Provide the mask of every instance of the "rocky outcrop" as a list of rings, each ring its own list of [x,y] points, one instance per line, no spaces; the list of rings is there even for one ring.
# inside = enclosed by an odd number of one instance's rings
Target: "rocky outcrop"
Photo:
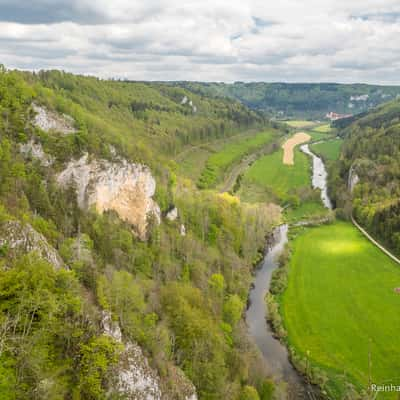
[[[22,223],[18,221],[8,221],[1,226],[0,231],[0,247],[5,248],[9,256],[14,257],[34,251],[41,257],[53,265],[56,269],[65,268],[65,265],[58,253],[47,241],[45,237],[34,229],[31,225]]]
[[[167,369],[167,377],[166,381],[163,386],[163,393],[162,400],[197,400],[197,393],[195,388],[193,384],[186,376],[181,369],[173,365],[169,365]]]
[[[173,366],[173,372],[171,378],[179,393],[173,393],[172,398],[168,390],[163,391],[163,385],[157,372],[151,368],[147,359],[138,345],[131,341],[123,341],[120,327],[118,323],[112,320],[111,314],[107,311],[103,311],[101,321],[104,334],[109,336],[122,345],[122,349],[119,358],[118,364],[115,370],[116,375],[113,386],[109,390],[111,395],[116,394],[128,400],[197,400],[197,396],[196,391],[193,385],[179,368]]]
[[[175,221],[178,217],[178,209],[175,207],[174,207],[168,211],[166,215],[166,219],[168,219],[170,221]]]
[[[44,107],[34,103],[33,102],[32,107],[36,114],[33,120],[33,124],[39,128],[46,132],[54,131],[63,133],[68,134],[76,132],[76,130],[74,127],[74,122],[73,118],[65,114],[61,115]]]
[[[359,180],[360,180],[358,175],[355,170],[355,165],[353,164],[350,168],[348,176],[348,190],[352,193],[354,189],[354,187],[358,184]]]
[[[31,158],[39,160],[42,165],[47,167],[53,164],[54,160],[52,157],[45,153],[41,144],[42,143],[35,143],[33,139],[28,142],[23,144],[20,144],[20,152],[27,158]]]
[[[118,359],[118,364],[116,368],[116,375],[113,386],[110,390],[111,393],[116,393],[124,398],[128,400],[161,400],[160,380],[156,372],[150,368],[149,364],[140,347],[136,344],[131,342],[123,343],[121,331],[118,323],[112,320],[110,313],[103,311],[102,322],[103,330],[105,334],[111,337],[117,342],[124,345]]]
[[[187,105],[192,108],[193,113],[196,113],[197,111],[197,107],[194,105],[192,100],[191,100],[186,96],[184,96],[181,101],[181,105]]]
[[[67,165],[66,169],[59,174],[57,180],[60,185],[66,186],[72,183],[76,186],[78,205],[82,208],[86,209],[92,206],[100,213],[109,210],[114,210],[120,218],[132,225],[140,238],[145,239],[147,230],[148,219],[152,214],[158,224],[160,220],[160,208],[152,197],[155,193],[156,183],[148,167],[140,164],[128,163],[125,159],[114,163],[104,160],[90,160],[87,153],[81,159],[72,161]]]

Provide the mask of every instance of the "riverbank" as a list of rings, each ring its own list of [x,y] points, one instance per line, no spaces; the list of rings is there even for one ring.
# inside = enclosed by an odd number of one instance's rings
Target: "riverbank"
[[[300,370],[301,374],[293,367],[293,357],[289,357],[289,353],[284,344],[280,341],[285,335],[282,326],[277,303],[273,301],[266,303],[266,298],[273,300],[269,293],[272,278],[277,271],[282,271],[278,268],[282,262],[281,258],[288,239],[288,225],[282,225],[276,228],[272,237],[272,243],[267,249],[264,259],[256,273],[254,285],[249,295],[249,305],[246,315],[246,321],[251,335],[262,353],[270,373],[275,379],[288,381],[290,398],[297,399],[303,399],[307,398],[314,399],[320,397],[319,391],[314,390],[304,378],[306,374]],[[312,184],[313,188],[321,191],[321,198],[325,207],[331,210],[331,205],[327,196],[326,183],[327,175],[322,161],[308,150],[308,146],[304,152],[303,148],[301,154],[298,149],[294,150],[299,158],[308,161],[307,157],[311,156],[313,176],[310,183],[309,177],[303,180]],[[264,159],[274,159],[282,153],[278,152]],[[309,173],[308,165],[303,171]],[[293,168],[287,171],[294,171]],[[267,323],[267,316],[270,323]]]

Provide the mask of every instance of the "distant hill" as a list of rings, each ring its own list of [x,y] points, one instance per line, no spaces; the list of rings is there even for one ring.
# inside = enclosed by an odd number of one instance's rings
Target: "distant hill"
[[[368,110],[380,104],[394,99],[400,95],[400,86],[382,86],[362,84],[310,83],[276,83],[254,82],[250,83],[236,82],[232,84],[220,83],[178,82],[174,85],[185,87],[195,93],[220,97],[229,97],[238,100],[252,109],[261,111],[274,118],[317,119],[323,119],[328,112],[333,112],[341,114],[357,114]]]

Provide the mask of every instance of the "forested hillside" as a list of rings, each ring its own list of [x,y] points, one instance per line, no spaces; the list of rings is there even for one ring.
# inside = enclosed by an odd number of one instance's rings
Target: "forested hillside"
[[[248,339],[242,315],[245,308],[252,269],[264,244],[264,238],[279,217],[278,211],[265,205],[243,205],[235,198],[212,191],[199,191],[194,183],[181,177],[172,158],[188,145],[225,138],[244,130],[266,127],[265,119],[233,100],[212,98],[168,85],[105,81],[53,71],[34,74],[8,71],[3,66],[0,70],[0,391],[2,399],[101,399],[105,398],[204,399],[269,399],[274,385],[268,381],[257,351]],[[125,381],[127,376],[148,377],[135,383]]]
[[[374,236],[392,249],[395,253],[400,254],[400,133],[400,101],[396,100],[380,107],[356,119],[347,128],[338,131],[345,139],[342,149],[342,160],[337,163],[331,179],[331,186],[337,202],[338,207],[344,207],[348,214],[353,210],[354,217]]]
[[[378,86],[362,84],[351,84],[319,83],[315,84],[299,83],[276,83],[254,82],[250,83],[236,82],[232,84],[220,83],[180,82],[176,85],[190,89],[195,93],[212,95],[220,97],[224,96],[236,99],[253,109],[262,111],[268,115],[279,118],[319,119],[323,119],[326,113],[331,112],[350,114],[357,114],[395,98],[400,94],[400,88],[396,86]]]

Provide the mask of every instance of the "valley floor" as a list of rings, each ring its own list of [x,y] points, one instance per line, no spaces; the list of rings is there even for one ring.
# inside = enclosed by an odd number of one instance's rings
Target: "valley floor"
[[[337,222],[333,224],[296,230],[292,243],[292,254],[289,266],[289,276],[287,288],[280,300],[284,324],[287,330],[289,346],[312,366],[321,369],[329,380],[326,388],[331,398],[342,398],[345,388],[345,381],[350,381],[360,390],[368,388],[368,383],[400,385],[400,378],[397,373],[400,369],[400,360],[398,349],[400,342],[398,334],[400,327],[400,296],[395,290],[400,284],[400,271],[399,266],[372,244],[350,223]],[[378,398],[395,398],[395,393],[390,394],[380,394]]]

